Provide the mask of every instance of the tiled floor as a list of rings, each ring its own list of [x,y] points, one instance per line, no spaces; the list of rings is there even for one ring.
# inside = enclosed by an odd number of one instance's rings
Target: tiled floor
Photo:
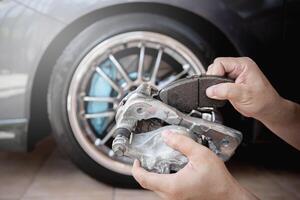
[[[153,193],[148,191],[119,189],[108,186],[98,182],[83,173],[78,169],[64,156],[56,149],[55,144],[51,137],[41,143],[32,153],[10,153],[0,152],[0,200],[49,200],[56,200],[60,199],[69,200],[88,200],[92,199],[103,200],[153,200],[160,199]],[[300,169],[279,169],[250,162],[243,160],[235,159],[229,163],[229,169],[239,182],[253,192],[262,199],[300,199]]]

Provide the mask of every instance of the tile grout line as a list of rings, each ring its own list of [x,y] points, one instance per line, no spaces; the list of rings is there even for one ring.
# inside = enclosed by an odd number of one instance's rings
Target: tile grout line
[[[29,185],[27,186],[22,195],[21,194],[19,200],[22,200],[25,196],[29,189],[32,185],[36,179],[38,174],[41,170],[42,168],[49,159],[53,154],[55,151],[55,147],[52,152],[42,161],[41,162],[36,172],[32,178]]]

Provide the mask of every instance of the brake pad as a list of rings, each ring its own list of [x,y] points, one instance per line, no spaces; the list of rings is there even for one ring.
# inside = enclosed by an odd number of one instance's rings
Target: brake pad
[[[196,110],[202,107],[209,107],[218,108],[224,106],[227,100],[217,100],[207,97],[206,93],[206,89],[211,86],[221,83],[233,82],[233,80],[224,77],[216,76],[203,75],[199,76],[200,75],[196,75],[187,78],[181,79],[172,83],[166,87],[162,89],[159,93],[159,97],[161,101],[177,109],[182,112],[189,113],[193,110]]]

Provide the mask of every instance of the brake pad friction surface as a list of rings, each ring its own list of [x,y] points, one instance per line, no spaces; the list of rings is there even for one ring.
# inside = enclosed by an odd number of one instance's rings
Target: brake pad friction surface
[[[178,80],[174,82],[165,88],[160,91],[159,96],[162,101],[167,104],[178,109],[183,112],[188,113],[199,108],[204,107],[211,107],[218,108],[224,106],[227,100],[217,100],[207,97],[206,93],[206,89],[211,86],[221,83],[233,82],[232,80],[227,78],[216,76],[211,76],[205,75],[203,76],[194,76]]]
[[[190,79],[183,79],[179,81],[177,81],[170,85],[160,91],[159,95],[161,100],[165,103],[183,112],[188,112],[198,107],[198,80],[193,78],[188,78]]]

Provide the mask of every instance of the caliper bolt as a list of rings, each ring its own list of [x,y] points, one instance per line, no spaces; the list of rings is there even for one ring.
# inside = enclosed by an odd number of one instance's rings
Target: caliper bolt
[[[124,128],[117,128],[115,132],[116,137],[115,138],[113,141],[112,148],[113,152],[118,156],[123,156],[126,150],[128,143],[128,142],[130,135],[130,131],[128,129]]]
[[[125,145],[114,145],[112,149],[114,153],[118,156],[123,156],[126,149],[124,146]]]
[[[112,149],[114,153],[118,156],[123,156],[126,150],[126,146],[128,142],[128,138],[125,137],[121,135],[117,135],[115,139],[113,140]]]

